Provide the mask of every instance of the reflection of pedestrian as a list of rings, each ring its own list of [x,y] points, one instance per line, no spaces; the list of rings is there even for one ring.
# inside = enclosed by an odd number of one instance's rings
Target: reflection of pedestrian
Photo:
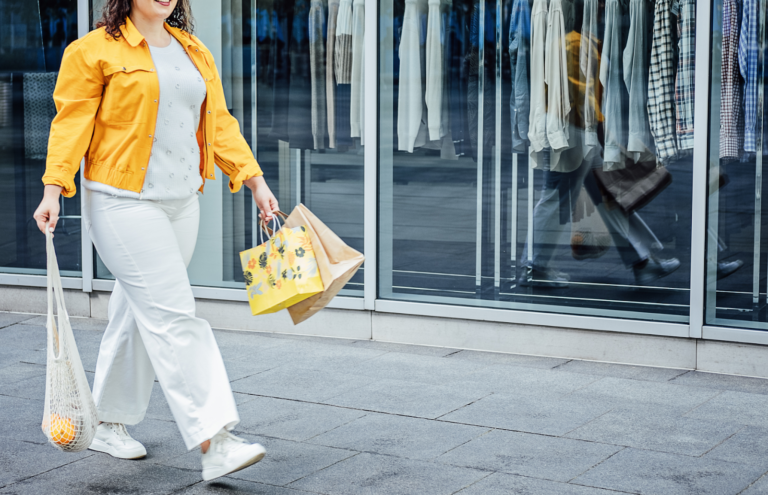
[[[534,242],[531,260],[527,260],[530,246],[526,245],[523,255],[525,268],[518,281],[521,286],[563,288],[568,286],[569,277],[551,268],[550,263],[556,249],[562,242],[577,198],[583,184],[607,228],[625,266],[632,269],[637,285],[647,285],[660,278],[667,276],[679,268],[680,262],[676,258],[662,259],[655,256],[653,252],[661,249],[661,245],[656,237],[637,213],[626,215],[617,208],[607,210],[591,170],[594,166],[595,160],[584,160],[577,169],[570,172],[553,172],[549,170],[549,161],[544,154],[544,186],[541,197],[534,209],[533,216],[533,230]]]
[[[75,195],[74,177],[85,154],[85,223],[100,256],[117,281],[109,305],[109,322],[102,341],[94,380],[93,393],[100,421],[91,449],[130,459],[146,456],[145,447],[129,436],[124,425],[139,423],[145,415],[156,375],[188,449],[201,445],[204,480],[212,479],[237,471],[264,458],[264,447],[247,443],[229,432],[240,421],[227,373],[209,323],[195,316],[195,303],[185,267],[192,258],[199,225],[198,191],[205,180],[214,179],[214,160],[229,177],[233,193],[245,183],[250,189],[265,221],[279,207],[240,131],[239,124],[227,111],[221,80],[209,51],[191,33],[190,0],[109,0],[98,29],[70,45],[64,56],[54,95],[58,113],[51,128],[44,197],[35,214],[39,229],[53,231],[58,218],[60,193],[68,197]]]

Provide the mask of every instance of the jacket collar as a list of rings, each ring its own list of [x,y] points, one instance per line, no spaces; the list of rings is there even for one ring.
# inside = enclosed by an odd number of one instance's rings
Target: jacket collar
[[[130,17],[126,17],[126,23],[119,27],[124,38],[132,47],[136,47],[144,40],[144,36],[140,33],[131,20]],[[196,40],[188,33],[178,28],[172,27],[166,23],[164,25],[165,29],[179,41],[183,46],[187,47],[191,46],[198,47]]]

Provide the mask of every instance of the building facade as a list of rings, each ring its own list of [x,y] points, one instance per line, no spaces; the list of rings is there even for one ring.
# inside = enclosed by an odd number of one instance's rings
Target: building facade
[[[766,0],[378,0],[192,0],[196,34],[215,57],[228,103],[284,211],[303,202],[350,245],[366,254],[366,263],[325,312],[294,328],[284,315],[250,317],[238,253],[257,243],[256,207],[246,191],[230,194],[222,174],[205,188],[198,245],[189,271],[201,315],[219,327],[382,340],[768,376],[768,209],[762,202],[766,154]],[[31,217],[40,199],[50,123],[55,113],[52,95],[64,47],[94,27],[104,0],[0,1],[0,310],[43,312],[45,300],[45,244]],[[82,223],[80,194],[63,202],[55,242],[72,315],[104,317],[113,279],[94,249]]]

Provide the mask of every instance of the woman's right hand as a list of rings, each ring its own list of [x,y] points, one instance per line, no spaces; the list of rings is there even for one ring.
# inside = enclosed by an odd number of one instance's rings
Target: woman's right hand
[[[36,210],[33,216],[37,223],[38,227],[42,233],[46,232],[46,227],[50,228],[52,233],[54,230],[59,217],[60,208],[59,199],[62,190],[62,186],[52,185],[50,184],[45,186],[44,196],[40,204]]]

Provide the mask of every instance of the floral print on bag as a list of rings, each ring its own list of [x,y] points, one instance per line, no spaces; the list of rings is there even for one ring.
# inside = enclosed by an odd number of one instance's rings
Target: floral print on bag
[[[264,244],[240,253],[247,293],[253,314],[260,314],[274,312],[294,304],[323,290],[323,286],[318,269],[309,234],[304,226],[292,228],[282,228]]]

